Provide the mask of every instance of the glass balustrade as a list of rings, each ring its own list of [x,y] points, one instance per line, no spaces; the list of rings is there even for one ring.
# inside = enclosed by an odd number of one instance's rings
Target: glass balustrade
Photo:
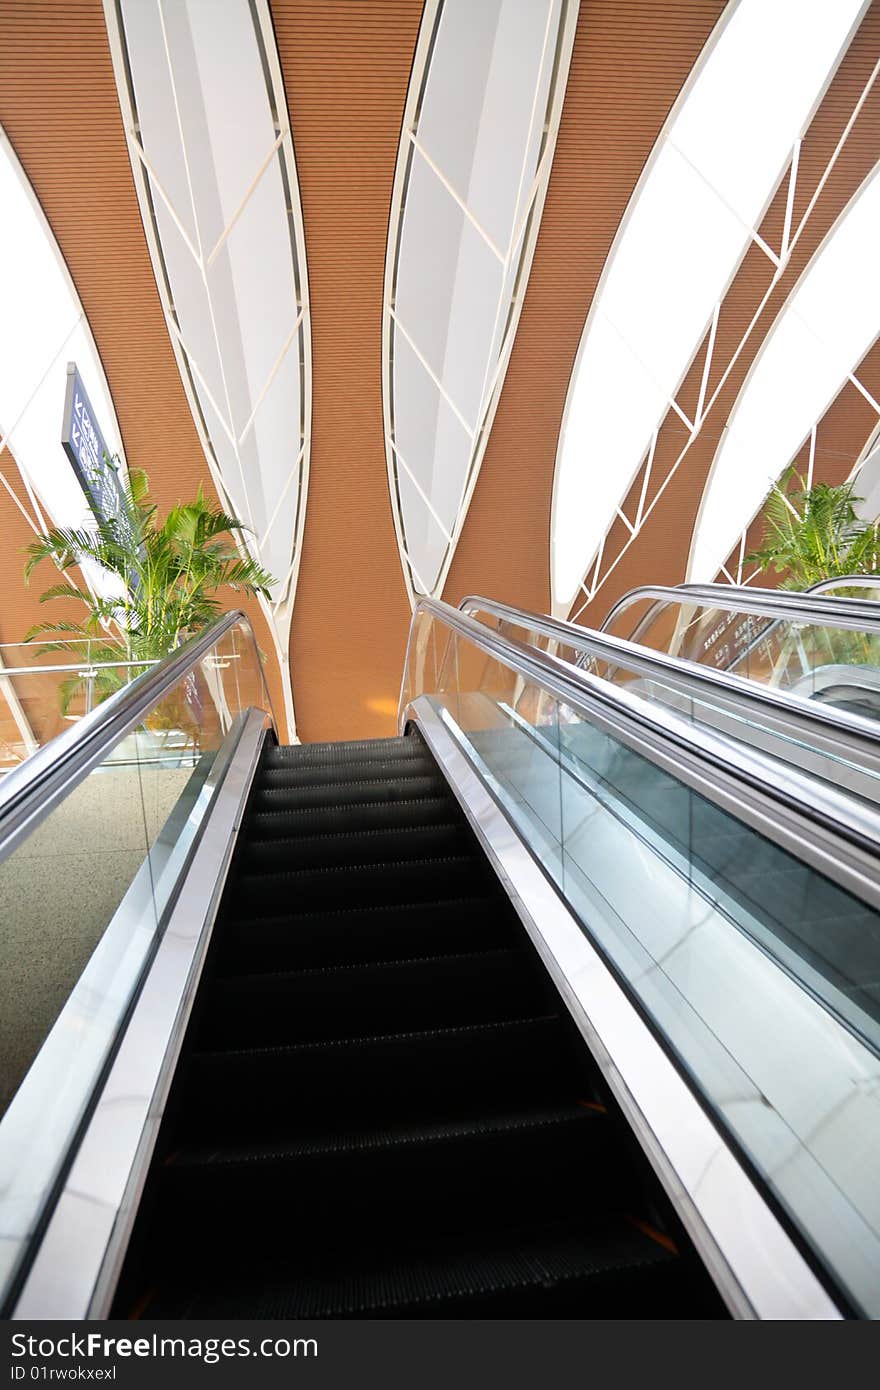
[[[683,599],[665,602],[643,599],[620,611],[605,630],[611,635],[627,638],[647,647],[806,698],[830,704],[873,719],[880,719],[880,609],[876,629],[841,618],[834,622],[823,616],[811,621],[752,613]],[[835,591],[833,596],[869,600],[875,590],[849,588]]]
[[[186,674],[156,699],[147,712],[0,862],[0,1114],[0,1288],[10,1281],[92,1097],[126,1013],[155,950],[181,874],[216,795],[229,754],[249,708],[270,709],[259,655],[248,624],[231,626]],[[88,683],[88,665],[73,672],[56,670],[33,678],[43,683],[32,696],[24,674],[10,677],[40,740],[53,726],[48,714],[57,709],[63,682],[73,675]],[[82,685],[71,708],[87,719],[88,684]],[[0,780],[0,797],[11,792],[24,767]],[[113,669],[123,685],[139,672]]]
[[[733,1137],[808,1242],[861,1310],[880,1315],[880,1193],[874,1162],[880,1138],[880,918],[874,909],[686,785],[671,766],[651,762],[597,721],[588,704],[563,699],[546,685],[422,608],[412,631],[401,707],[425,699],[476,768],[581,923],[584,931],[645,1014],[724,1129]]]
[[[875,748],[870,725],[865,729],[866,739],[840,737],[832,730],[788,720],[783,712],[742,697],[720,685],[687,681],[687,671],[647,669],[644,658],[652,653],[642,644],[609,656],[597,655],[588,632],[551,636],[540,630],[541,618],[523,615],[520,621],[476,608],[472,613],[486,626],[504,636],[595,675],[642,698],[665,704],[692,722],[764,750],[836,786],[844,786],[855,795],[874,804],[880,803],[880,742]],[[805,691],[787,691],[804,699]],[[853,707],[850,712],[865,713]],[[743,670],[732,672],[743,677]]]
[[[90,659],[89,641],[73,641],[74,651],[45,651],[36,643],[0,644],[0,778],[94,708],[112,693],[149,669],[155,662],[122,661],[111,663]]]

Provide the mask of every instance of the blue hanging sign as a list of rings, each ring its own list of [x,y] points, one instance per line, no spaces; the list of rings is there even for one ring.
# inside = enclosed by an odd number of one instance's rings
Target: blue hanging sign
[[[119,478],[117,466],[111,457],[75,363],[69,363],[68,367],[61,441],[80,484],[93,509],[99,516],[108,521],[116,520],[124,511],[122,485]]]

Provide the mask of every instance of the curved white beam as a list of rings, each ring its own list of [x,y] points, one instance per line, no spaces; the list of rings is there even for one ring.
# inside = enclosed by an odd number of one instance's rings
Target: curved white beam
[[[693,535],[687,578],[692,582],[711,582],[762,504],[770,489],[791,462],[848,381],[864,392],[853,373],[880,333],[880,276],[877,269],[877,248],[880,243],[880,162],[842,212],[805,269],[769,331],[734,404],[707,479]]]

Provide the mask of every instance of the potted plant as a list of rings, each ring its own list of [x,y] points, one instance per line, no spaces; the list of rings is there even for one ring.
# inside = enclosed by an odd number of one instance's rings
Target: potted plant
[[[855,494],[853,480],[835,485],[820,482],[809,487],[793,467],[772,491],[765,506],[763,546],[746,557],[744,562],[756,565],[761,573],[771,570],[783,576],[780,587],[791,590],[804,590],[823,579],[880,573],[880,539],[877,522],[869,523],[860,517],[855,508],[862,499]],[[876,664],[876,642],[866,634],[830,628],[815,631],[814,640],[821,640],[831,662],[850,665]],[[847,590],[841,589],[838,594],[846,596]]]
[[[851,575],[880,573],[880,540],[877,523],[867,523],[857,515],[856,505],[861,499],[854,494],[854,481],[833,485],[818,482],[809,488],[795,469],[790,469],[781,484],[775,484],[765,505],[763,545],[745,558],[745,563],[756,565],[761,573],[770,570],[783,575],[780,588],[802,590],[821,580]]]

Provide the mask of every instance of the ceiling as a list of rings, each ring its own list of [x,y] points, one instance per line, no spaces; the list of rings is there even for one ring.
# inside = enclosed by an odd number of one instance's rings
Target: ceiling
[[[880,414],[880,307],[871,298],[866,228],[877,230],[872,172],[880,156],[880,3],[820,8],[800,33],[794,0],[767,0],[488,1],[438,0],[222,0],[138,0],[0,0],[0,120],[13,161],[69,285],[93,379],[106,387],[106,429],[130,467],[145,468],[163,508],[208,486],[254,527],[251,544],[281,581],[271,604],[250,604],[276,702],[303,740],[392,734],[412,599],[428,591],[454,602],[474,592],[596,623],[626,588],[722,570],[737,579],[768,485],[795,459],[818,480],[847,477],[875,435]],[[20,456],[13,436],[0,456],[4,583],[0,641],[15,642],[43,613],[17,575],[37,511],[61,507],[59,486]],[[749,149],[790,101],[761,177]],[[760,57],[737,69],[737,33],[758,24]],[[657,181],[682,149],[690,162],[676,184]],[[26,256],[5,254],[0,274],[23,276]],[[11,361],[18,334],[8,313],[3,328]],[[0,434],[10,429],[0,385]],[[712,139],[710,97],[722,115]]]

